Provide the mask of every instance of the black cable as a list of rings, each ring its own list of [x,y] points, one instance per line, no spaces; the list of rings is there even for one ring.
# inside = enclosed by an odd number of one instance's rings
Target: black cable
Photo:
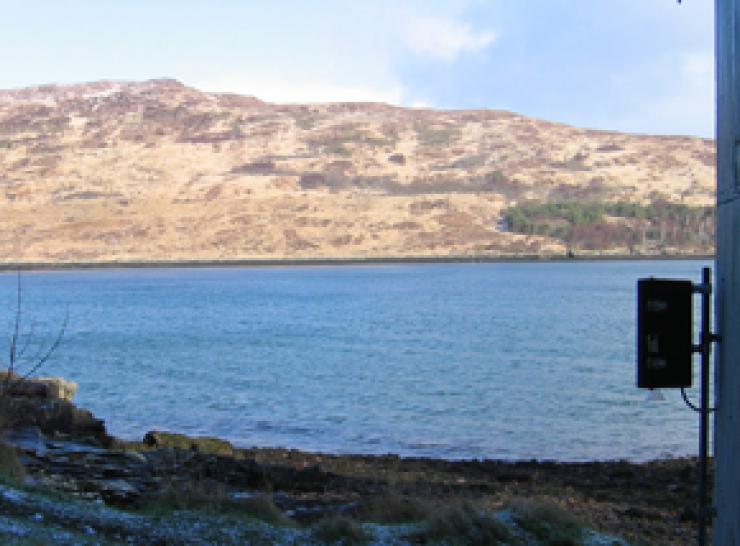
[[[682,386],[680,390],[684,401],[689,408],[697,412],[701,412],[701,408],[693,404],[689,399],[683,387]],[[708,408],[708,412],[712,412],[716,411],[716,408]]]

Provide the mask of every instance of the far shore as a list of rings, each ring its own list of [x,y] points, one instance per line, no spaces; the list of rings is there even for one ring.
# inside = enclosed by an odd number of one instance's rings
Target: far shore
[[[535,263],[629,261],[700,260],[713,260],[716,256],[703,254],[639,255],[622,254],[606,255],[597,255],[586,254],[573,256],[561,255],[476,256],[469,255],[455,256],[402,256],[368,257],[306,258],[233,259],[124,261],[36,262],[14,262],[0,263],[0,272],[59,270],[191,268],[236,267],[240,268],[277,267],[348,266],[373,265],[467,263]]]

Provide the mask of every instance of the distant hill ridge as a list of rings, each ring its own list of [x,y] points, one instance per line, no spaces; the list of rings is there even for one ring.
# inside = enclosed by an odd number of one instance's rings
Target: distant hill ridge
[[[476,256],[595,254],[675,254],[712,252],[715,148],[711,139],[638,135],[575,128],[502,111],[414,109],[374,103],[271,104],[249,96],[202,92],[170,79],[141,82],[106,81],[73,85],[51,85],[0,92],[0,262],[65,262]],[[598,215],[572,215],[572,203],[582,204]],[[566,208],[536,207],[561,203]]]

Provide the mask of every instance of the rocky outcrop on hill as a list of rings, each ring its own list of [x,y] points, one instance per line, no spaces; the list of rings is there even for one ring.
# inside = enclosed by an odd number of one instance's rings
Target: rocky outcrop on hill
[[[714,203],[714,142],[692,137],[659,137],[580,129],[495,110],[443,111],[361,103],[297,105],[273,105],[251,97],[201,92],[169,79],[144,82],[109,82],[0,91],[0,255],[3,262],[62,262],[342,258],[425,256],[489,256],[565,254],[568,243],[551,235],[513,233],[502,221],[505,209],[526,200],[706,204]],[[707,251],[703,248],[612,244],[608,242],[590,252],[670,253]]]

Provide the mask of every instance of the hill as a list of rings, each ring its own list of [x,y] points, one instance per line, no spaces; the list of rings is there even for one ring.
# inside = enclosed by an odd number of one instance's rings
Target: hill
[[[372,103],[277,105],[246,96],[201,92],[169,79],[143,82],[104,82],[0,91],[0,262],[66,262],[480,256],[595,254],[687,254],[712,252],[715,179],[715,142],[700,138],[635,135],[576,128],[494,110],[450,111],[402,108]]]

